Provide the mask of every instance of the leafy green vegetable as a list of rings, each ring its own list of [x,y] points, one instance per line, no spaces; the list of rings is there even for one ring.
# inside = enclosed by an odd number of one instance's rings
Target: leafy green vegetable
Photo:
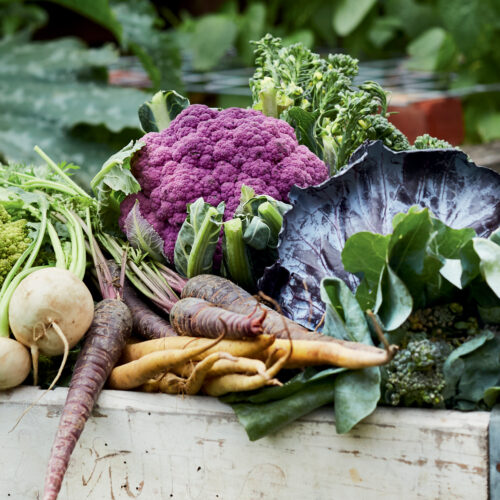
[[[380,370],[377,366],[356,371],[348,371],[338,376],[334,382],[334,393],[336,424],[337,433],[347,433],[360,421],[374,411],[380,398]],[[354,295],[343,281],[337,278],[324,278],[321,283],[321,297],[326,306],[325,323],[323,333],[334,336],[339,339],[365,343],[373,346],[370,330],[364,314]]]
[[[172,90],[168,91],[162,90],[153,95],[152,99],[141,105],[138,111],[139,118],[142,127],[145,132],[158,132],[167,128],[172,120],[184,109],[188,107],[190,103],[188,99]]]
[[[98,202],[98,216],[102,227],[107,230],[119,234],[118,221],[120,213],[120,204],[127,195],[137,193],[141,189],[139,184],[131,172],[131,161],[135,153],[143,147],[144,143],[140,141],[135,142],[131,141],[130,143],[106,160],[100,170],[92,180],[90,184]]]
[[[247,393],[231,393],[221,398],[222,401],[231,404],[240,422],[245,428],[250,440],[256,440],[272,433],[313,410],[333,401],[335,376],[344,372],[345,368],[330,368],[319,371],[315,368],[309,367],[292,378],[279,387],[273,387]]]
[[[198,198],[195,202],[187,205],[187,217],[182,225],[177,237],[174,252],[174,263],[177,270],[181,275],[190,278],[200,274],[210,274],[212,270],[214,255],[219,238],[225,206],[222,201],[216,208],[204,202],[203,198]]]

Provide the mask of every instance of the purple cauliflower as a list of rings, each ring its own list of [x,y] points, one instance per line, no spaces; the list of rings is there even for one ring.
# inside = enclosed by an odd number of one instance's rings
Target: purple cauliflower
[[[123,230],[124,220],[138,199],[141,213],[163,238],[165,255],[172,262],[177,234],[187,215],[186,206],[202,196],[208,204],[217,205],[222,201],[226,202],[225,220],[232,218],[238,205],[243,184],[252,187],[257,194],[266,194],[280,201],[288,201],[288,194],[294,184],[304,187],[317,184],[327,179],[329,175],[326,165],[304,146],[298,144],[293,128],[284,121],[266,116],[258,111],[239,108],[230,108],[219,111],[203,105],[191,105],[180,113],[164,131],[147,133],[142,140],[146,144],[137,154],[132,163],[132,172],[141,186],[141,191],[126,198],[121,205],[120,224]]]

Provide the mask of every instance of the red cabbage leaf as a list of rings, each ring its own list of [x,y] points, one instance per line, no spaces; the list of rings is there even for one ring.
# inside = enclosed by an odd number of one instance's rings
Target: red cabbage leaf
[[[355,233],[367,231],[384,235],[392,233],[394,215],[407,212],[413,206],[428,207],[435,217],[455,229],[470,227],[480,236],[487,236],[500,226],[500,175],[490,169],[475,166],[462,151],[449,149],[394,152],[378,141],[365,143],[352,156],[346,169],[318,186],[302,189],[294,186],[290,194],[290,201],[293,207],[285,216],[278,249],[278,261],[267,269],[258,286],[268,294],[277,297],[284,313],[306,327],[314,328],[320,321],[325,309],[320,296],[320,283],[323,278],[333,276],[340,278],[354,291],[359,283],[359,278],[344,269],[341,256],[346,240]]]

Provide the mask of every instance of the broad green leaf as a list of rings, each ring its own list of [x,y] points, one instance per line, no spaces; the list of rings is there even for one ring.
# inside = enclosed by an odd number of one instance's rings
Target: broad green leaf
[[[346,270],[362,278],[362,282],[356,291],[356,297],[364,310],[371,308],[374,306],[377,289],[381,272],[386,262],[390,235],[383,235],[367,232],[359,232],[351,236],[346,242],[342,254],[342,262]]]
[[[439,271],[442,264],[438,258],[429,253],[428,246],[433,226],[428,209],[421,209],[413,208],[401,218],[395,227],[389,242],[387,260],[394,273],[404,282],[413,299],[415,307],[422,307],[426,304],[427,290],[431,285],[433,290],[441,287]]]
[[[128,242],[134,247],[144,251],[157,261],[161,261],[165,259],[164,248],[164,243],[161,237],[153,227],[142,215],[140,211],[140,205],[137,199],[134,205],[126,217],[124,223],[124,231],[127,237]]]
[[[240,17],[238,21],[238,34],[236,43],[239,57],[249,66],[252,64],[254,56],[253,53],[253,48],[249,41],[260,39],[265,33],[266,17],[266,4],[259,2],[249,3],[246,9]]]
[[[410,69],[416,69],[424,71],[440,71],[449,69],[453,62],[457,53],[454,41],[450,34],[440,27],[433,27],[423,33],[415,39],[406,47],[410,58],[408,65]]]
[[[460,257],[462,270],[461,281],[462,287],[464,287],[470,283],[479,275],[480,271],[479,265],[480,259],[475,251],[473,241],[471,240],[462,247],[460,251]]]
[[[395,273],[390,266],[385,265],[381,274],[374,307],[374,311],[379,317],[383,325],[385,330],[390,331],[394,330],[403,324],[411,313],[413,308],[413,299],[404,283]]]
[[[490,331],[485,330],[477,336],[466,342],[452,351],[446,360],[443,366],[443,372],[446,382],[446,386],[443,392],[444,398],[447,399],[452,398],[456,393],[458,384],[465,370],[465,364],[464,357],[480,348],[488,341],[494,339],[495,335]]]
[[[353,427],[363,419],[374,411],[380,398],[380,380],[381,382],[380,370],[377,366],[361,370],[343,373],[337,376],[334,383],[334,402],[336,427],[337,433],[342,434],[349,432]]]
[[[114,14],[110,8],[108,0],[49,0],[75,11],[103,26],[108,29],[120,40],[121,35],[121,27]]]
[[[479,266],[483,277],[495,294],[500,298],[500,246],[492,241],[485,238],[474,238],[473,243],[474,249],[479,257],[480,261]]]
[[[321,292],[321,298],[326,306],[326,315],[323,333],[344,340],[372,344],[370,330],[363,311],[351,290],[347,286],[340,278],[324,278],[321,282],[320,288]]]
[[[214,253],[219,239],[220,232],[222,225],[222,220],[225,206],[223,202],[216,207],[204,202],[203,198],[198,198],[194,203],[188,204],[187,209],[188,214],[178,234],[174,250],[174,263],[178,272],[184,276],[190,278],[200,274],[210,274],[212,270]]]
[[[498,228],[490,234],[489,239],[498,245],[500,245],[500,228]]]
[[[237,30],[237,26],[232,17],[222,14],[210,14],[202,17],[196,21],[195,28],[189,39],[189,48],[192,54],[192,64],[194,69],[198,71],[206,71],[211,69],[217,65],[225,54],[233,45],[236,38]]]
[[[441,275],[449,281],[453,285],[460,289],[462,288],[462,284],[461,280],[462,276],[462,265],[460,259],[444,259],[444,263],[439,271]]]
[[[270,434],[273,435],[280,429],[297,419],[320,407],[332,402],[334,398],[334,383],[328,378],[308,385],[304,388],[282,399],[259,404],[245,403],[236,403],[232,405],[234,411],[239,421],[245,429],[250,440],[254,441]]]
[[[496,338],[487,341],[480,347],[467,355],[462,357],[464,364],[460,379],[458,384],[457,399],[469,401],[477,403],[483,398],[485,391],[491,387],[498,385],[500,381],[500,341]]]
[[[378,48],[384,47],[396,34],[402,27],[401,20],[395,17],[382,17],[376,18],[371,27],[368,34],[369,40]]]
[[[138,2],[131,0],[117,0],[112,2],[112,9],[122,28],[121,44],[124,50],[132,50],[139,59],[151,80],[154,90],[167,89],[174,89],[182,93],[183,87],[181,76],[181,56],[177,38],[173,32],[160,29],[163,23],[156,10],[153,3],[148,1]]]
[[[106,67],[117,59],[117,52],[109,47],[88,50],[78,39],[66,38],[50,42],[14,43],[0,42],[0,110],[0,157],[9,162],[23,162],[40,161],[32,149],[36,144],[58,161],[63,160],[79,164],[83,167],[77,176],[92,175],[102,163],[128,139],[140,136],[137,108],[144,100],[144,93],[139,90],[113,87],[105,83]]]
[[[152,99],[141,105],[138,111],[139,118],[142,127],[145,132],[158,132],[167,128],[172,120],[182,111],[188,107],[190,103],[188,99],[172,90],[168,91],[162,90],[153,95]]]
[[[380,371],[378,367],[355,371],[348,371],[338,376],[334,382],[336,427],[338,433],[345,433],[374,410],[380,397]],[[369,328],[364,314],[354,295],[344,282],[337,278],[324,278],[321,283],[321,298],[326,305],[326,315],[323,333],[345,340],[373,345]]]
[[[432,222],[434,230],[429,243],[429,251],[442,262],[443,266],[439,269],[439,273],[457,288],[462,288],[462,263],[460,259],[461,252],[467,243],[469,243],[476,234],[475,230],[471,228],[457,229],[452,228],[436,218],[432,218]],[[440,292],[436,290],[436,295]]]
[[[322,381],[326,378],[333,380],[333,376],[348,370],[342,367],[332,367],[320,370],[314,367],[307,367],[280,386],[267,387],[254,391],[250,391],[231,393],[221,397],[221,401],[229,404],[243,402],[253,403],[257,404],[280,400],[293,394],[305,388],[309,385],[315,382]]]
[[[498,9],[497,12],[494,7],[494,1],[486,0],[438,0],[437,5],[442,25],[453,37],[461,51],[466,54],[479,54],[484,46],[489,47],[492,39],[495,35],[495,23],[489,21],[497,18]]]
[[[478,118],[477,125],[477,130],[481,137],[484,142],[489,142],[500,139],[500,112],[491,112],[483,115]]]
[[[500,395],[500,386],[494,386],[485,390],[483,397],[483,398],[485,402],[490,408],[494,406],[498,399]]]
[[[347,0],[340,0],[336,5],[332,21],[335,32],[340,36],[344,36],[348,35],[356,29],[376,3],[376,0],[358,0],[354,2]]]

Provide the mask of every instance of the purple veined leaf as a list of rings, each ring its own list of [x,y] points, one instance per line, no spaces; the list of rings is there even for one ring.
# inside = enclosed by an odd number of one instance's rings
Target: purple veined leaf
[[[139,201],[137,200],[125,219],[124,226],[124,230],[128,240],[132,247],[136,248],[148,253],[154,259],[158,261],[165,261],[165,256],[163,251],[164,245],[164,241],[149,222],[141,215]]]
[[[268,294],[278,298],[284,314],[309,328],[314,328],[320,321],[325,309],[320,297],[320,283],[323,278],[333,276],[343,279],[354,292],[359,282],[359,278],[343,269],[341,253],[347,239],[352,235],[361,231],[369,231],[385,235],[393,232],[392,221],[395,214],[407,212],[414,205],[430,208],[434,216],[455,229],[473,227],[479,236],[487,236],[500,226],[500,175],[486,167],[480,167],[469,161],[462,151],[450,149],[393,152],[378,141],[365,143],[353,154],[347,167],[341,172],[320,185],[302,189],[294,186],[289,196],[293,208],[285,216],[278,249],[278,261],[267,269],[258,286]]]

